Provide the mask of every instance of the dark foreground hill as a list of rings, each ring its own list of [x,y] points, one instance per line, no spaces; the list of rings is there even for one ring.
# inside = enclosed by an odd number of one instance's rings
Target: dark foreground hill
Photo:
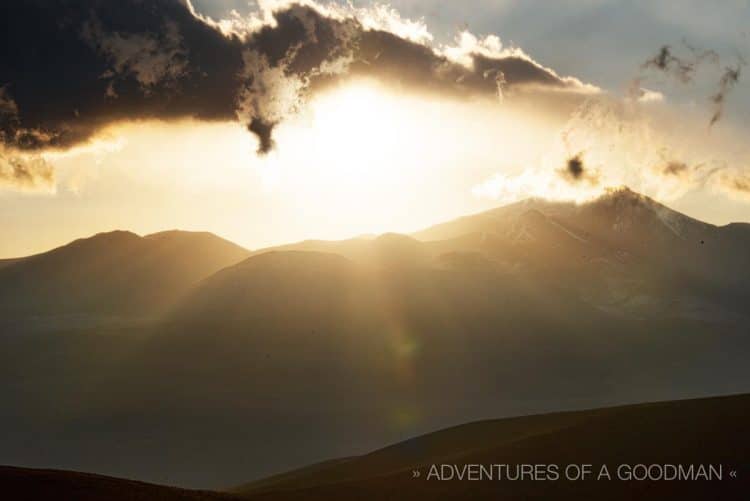
[[[724,397],[654,403],[473,422],[416,437],[364,455],[328,461],[244,485],[225,493],[186,490],[84,473],[0,467],[0,498],[23,501],[68,500],[86,501],[155,500],[350,500],[431,500],[446,499],[497,500],[545,499],[568,500],[668,500],[745,499],[750,487],[750,438],[745,417],[750,413],[750,394]],[[628,475],[639,477],[643,474],[638,465],[663,465],[652,469],[652,477],[671,474],[665,465],[693,467],[693,474],[684,473],[681,480],[628,480]],[[467,475],[469,465],[482,465],[496,476],[489,480],[458,480],[458,474]],[[537,480],[509,480],[519,475],[514,470],[524,464],[537,465]],[[591,476],[585,480],[568,480],[565,476],[578,474],[570,465],[591,465]],[[497,477],[500,465],[506,465],[503,480]],[[605,464],[612,479],[599,475]],[[705,467],[709,480],[702,478],[701,465]],[[558,480],[554,480],[552,471],[558,471]]]
[[[0,498],[15,501],[40,501],[49,500],[82,501],[230,501],[238,497],[227,494],[205,491],[188,490],[105,476],[67,471],[34,469],[0,466]]]
[[[402,499],[417,500],[458,499],[487,500],[555,499],[559,500],[642,499],[666,500],[745,499],[750,491],[750,437],[746,418],[750,410],[750,394],[705,399],[665,402],[475,422],[420,436],[365,455],[330,461],[241,486],[234,491],[250,499],[287,500],[361,500]],[[466,465],[508,465],[507,477],[478,480],[457,479]],[[586,480],[567,480],[565,472],[569,465],[590,464],[593,474]],[[522,464],[548,466],[538,467],[536,480],[508,480],[516,477],[515,468]],[[673,471],[664,465],[694,467],[693,474],[683,473],[683,479],[666,480]],[[639,465],[661,465],[651,469],[652,480],[632,480],[644,474]],[[710,481],[699,476],[700,465],[714,468]],[[605,464],[611,477],[596,479]],[[573,465],[567,474],[574,478],[578,473]],[[553,479],[556,466],[559,480]]]

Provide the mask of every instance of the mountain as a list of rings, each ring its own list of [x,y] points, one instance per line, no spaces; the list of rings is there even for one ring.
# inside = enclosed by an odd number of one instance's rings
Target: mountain
[[[633,192],[619,191],[582,205],[530,201],[472,216],[413,235],[390,234],[335,242],[309,241],[240,255],[199,274],[193,263],[210,255],[191,243],[175,244],[160,254],[153,251],[153,239],[175,242],[175,235],[142,238],[128,233],[108,236],[122,243],[105,245],[97,238],[82,241],[63,253],[75,256],[96,241],[94,256],[108,256],[107,266],[87,270],[86,280],[75,282],[79,259],[58,260],[13,289],[3,280],[27,260],[0,268],[0,290],[21,290],[20,307],[39,308],[30,298],[47,297],[46,312],[115,311],[127,322],[148,311],[162,311],[149,322],[122,327],[80,325],[63,333],[35,330],[32,318],[19,320],[29,336],[0,336],[0,393],[9,409],[0,416],[0,462],[59,467],[196,487],[227,485],[332,457],[355,454],[453,424],[492,417],[570,410],[645,401],[748,392],[750,344],[744,298],[750,289],[740,278],[748,266],[747,225],[715,227],[685,217]],[[51,283],[86,284],[66,296],[49,294],[45,277],[56,278]],[[134,273],[135,256],[167,256],[149,261],[148,273]],[[133,305],[134,295],[107,293],[133,288],[154,300]],[[175,269],[178,288],[163,273]]]
[[[180,306],[176,315],[189,318],[193,321],[207,320],[217,315],[235,322],[264,317],[288,318],[287,314],[292,308],[295,316],[316,315],[325,310],[331,311],[343,305],[342,296],[348,284],[354,280],[355,268],[347,259],[337,254],[316,252],[287,251],[283,252],[270,252],[257,255],[220,271],[203,281]]]
[[[236,263],[248,255],[249,251],[209,233],[172,231],[153,234],[142,237],[127,231],[113,231],[74,241],[69,244],[38,255],[12,260],[0,268],[0,314],[4,319],[53,316],[77,317],[89,315],[127,316],[150,315],[159,312],[176,301],[195,283],[224,267]]]
[[[745,313],[744,305],[749,298],[750,260],[745,250],[750,243],[750,224],[737,223],[719,227],[693,219],[626,188],[620,188],[585,204],[557,203],[533,199],[435,226],[414,234],[415,238],[426,240],[453,238],[471,232],[480,232],[485,238],[502,241],[493,250],[498,259],[553,275],[556,279],[578,284],[575,289],[599,307],[615,310],[634,310],[639,314],[648,314],[649,309],[660,316],[665,309],[688,316],[730,317]]]
[[[532,199],[436,225],[408,236],[386,235],[373,239],[355,239],[337,242],[309,241],[254,252],[258,254],[270,250],[306,250],[338,253],[362,264],[380,267],[393,265],[395,260],[446,269],[503,272],[545,286],[561,288],[596,308],[626,316],[677,316],[715,321],[737,321],[747,315],[745,306],[750,298],[750,257],[746,251],[750,242],[750,224],[737,223],[719,227],[693,219],[626,188],[620,188],[583,204]],[[386,244],[398,240],[403,248]]]
[[[578,204],[570,202],[557,202],[534,198],[433,226],[414,234],[419,240],[444,240],[468,233],[478,232],[508,234],[508,220],[533,211],[542,213],[554,223],[562,224],[581,240],[594,233],[604,236],[622,245],[637,246],[644,243],[637,238],[639,232],[650,231],[660,241],[668,241],[672,239],[691,240],[706,234],[716,227],[681,214],[648,197],[624,187],[610,190],[603,195],[591,201]],[[517,232],[524,229],[516,227]],[[578,232],[571,231],[578,228]]]
[[[509,500],[532,499],[743,499],[750,488],[750,473],[746,456],[750,443],[746,430],[745,416],[750,409],[750,395],[665,402],[474,422],[413,438],[364,455],[329,461],[240,486],[233,491],[247,499],[299,500],[378,499],[505,499]],[[460,480],[456,478],[466,465],[509,465],[511,477],[516,467],[522,465],[556,465],[560,480]],[[629,473],[641,474],[635,465],[712,465],[721,469],[722,480],[626,480]],[[592,465],[592,476],[585,480],[564,480],[566,465]],[[432,465],[446,465],[446,472],[431,476]],[[611,479],[596,479],[603,465],[607,466]],[[651,474],[659,475],[658,466]]]
[[[428,228],[413,235],[419,240],[444,240],[478,232],[486,239],[501,242],[492,249],[498,259],[546,272],[567,270],[577,277],[582,270],[587,275],[606,276],[609,280],[616,274],[626,272],[631,285],[649,286],[666,285],[678,286],[690,294],[720,295],[724,305],[742,311],[747,295],[747,280],[750,276],[750,260],[745,250],[750,242],[750,224],[737,223],[719,227],[693,219],[626,188],[612,190],[591,202],[580,204],[551,202],[537,199],[528,200]],[[600,290],[599,294],[615,296],[623,290]],[[626,288],[622,279],[615,279],[621,289]]]
[[[296,462],[326,451],[351,450],[390,441],[468,419],[638,401],[747,391],[749,340],[745,334],[743,312],[708,289],[690,285],[694,275],[678,266],[667,269],[661,257],[638,248],[636,234],[653,243],[654,254],[678,247],[683,240],[663,224],[649,201],[625,191],[584,206],[530,202],[509,207],[501,224],[484,214],[477,221],[495,221],[493,233],[473,223],[430,240],[423,234],[411,236],[391,234],[340,241],[309,241],[259,251],[199,283],[168,315],[133,369],[119,371],[123,379],[107,387],[128,387],[135,373],[149,382],[126,407],[144,409],[152,402],[188,415],[197,402],[207,403],[216,415],[247,421],[242,434],[269,471],[284,467],[272,443],[295,452]],[[621,214],[619,227],[630,229],[625,237],[608,228],[612,211]],[[681,232],[703,231],[704,224],[685,218]],[[312,437],[294,440],[304,428]],[[662,216],[677,226],[678,216]]]

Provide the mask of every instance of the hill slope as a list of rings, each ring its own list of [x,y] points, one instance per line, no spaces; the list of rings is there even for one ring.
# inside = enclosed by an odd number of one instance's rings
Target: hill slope
[[[83,501],[230,501],[237,498],[231,495],[206,491],[189,490],[91,474],[67,471],[34,469],[0,466],[0,498],[18,501],[70,500]]]
[[[363,500],[398,499],[429,500],[450,499],[497,500],[545,499],[682,500],[743,500],[750,487],[750,466],[747,461],[750,439],[747,433],[746,417],[750,411],[750,394],[723,397],[653,403],[472,422],[419,436],[363,455],[328,461],[246,484],[223,493],[182,489],[85,473],[0,466],[0,495],[3,499],[43,501],[57,499],[73,499],[77,501],[120,500],[156,501],[281,500]],[[512,477],[517,465],[555,465],[560,477],[556,480],[469,480],[447,479],[451,469],[454,477],[467,465],[508,465]],[[716,472],[721,467],[721,480],[625,480],[636,464],[713,466]],[[591,465],[592,476],[583,481],[564,479],[566,465]],[[611,479],[595,479],[603,465],[607,466]],[[431,466],[450,469],[440,474],[446,480],[437,480]]]
[[[361,456],[332,461],[241,486],[233,491],[250,499],[298,500],[381,499],[741,499],[750,487],[750,468],[746,462],[750,444],[745,417],[750,410],[750,394],[706,399],[665,402],[564,413],[530,416],[471,423],[428,434]],[[491,465],[558,464],[561,479],[556,481],[466,480],[439,480],[429,474],[432,464],[460,467],[469,464]],[[618,478],[617,467],[623,465],[647,464],[722,465],[722,481],[627,481]],[[563,479],[565,465],[590,463],[596,473],[606,464],[613,480],[570,481]],[[421,476],[414,478],[414,470],[419,470]]]
[[[750,255],[745,251],[750,245],[750,225],[739,223],[718,227],[688,217],[644,196],[623,188],[586,203],[576,204],[532,199],[433,226],[410,236],[386,235],[373,239],[354,239],[337,242],[312,240],[278,247],[271,250],[298,250],[336,253],[370,267],[419,266],[463,271],[506,272],[523,281],[530,281],[544,287],[559,287],[596,308],[626,316],[651,317],[675,316],[712,321],[735,321],[739,316],[747,320],[746,304],[750,299]]]
[[[746,281],[750,276],[750,260],[745,250],[750,243],[750,224],[737,223],[720,227],[693,219],[626,188],[611,191],[599,198],[581,205],[532,199],[434,226],[414,234],[415,238],[427,241],[452,239],[469,233],[480,233],[487,239],[502,240],[503,246],[496,248],[497,256],[514,261],[521,261],[532,266],[580,269],[597,268],[603,273],[605,266],[611,270],[625,269],[639,280],[644,280],[644,273],[662,281],[670,280],[692,288],[698,293],[712,294],[720,291],[725,301],[734,294],[734,299],[748,299]],[[539,255],[540,248],[549,251],[547,255]]]
[[[159,233],[142,237],[130,232],[116,231],[78,240],[39,255],[13,260],[0,268],[0,313],[4,319],[62,315],[143,315],[156,313],[176,301],[195,283],[222,268],[235,263],[247,256],[247,250],[211,234],[175,231]]]

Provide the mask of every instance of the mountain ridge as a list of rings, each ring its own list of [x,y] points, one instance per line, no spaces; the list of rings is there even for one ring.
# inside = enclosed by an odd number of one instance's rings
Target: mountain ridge
[[[454,424],[482,418],[642,401],[748,391],[750,342],[746,335],[748,287],[743,278],[750,264],[742,231],[698,241],[681,239],[648,211],[644,224],[614,226],[608,209],[569,212],[539,207],[500,218],[478,218],[481,224],[458,227],[454,238],[421,242],[412,236],[388,234],[369,239],[315,241],[252,253],[229,246],[229,258],[202,262],[205,236],[165,234],[147,239],[122,233],[100,238],[129,244],[99,246],[109,252],[84,254],[75,245],[72,257],[8,282],[8,268],[0,269],[0,289],[20,305],[48,315],[48,330],[37,328],[34,316],[22,317],[0,336],[0,392],[11,410],[0,417],[0,460],[71,468],[196,487],[230,485],[329,457],[346,456]],[[71,324],[67,318],[113,312],[128,325]],[[141,324],[134,321],[160,303],[166,307]],[[72,440],[86,453],[69,454]],[[40,294],[50,284],[58,284],[50,293]]]
[[[535,211],[545,213],[545,210],[553,213],[561,209],[581,208],[611,205],[641,205],[649,208],[655,212],[666,212],[693,223],[709,228],[732,228],[750,232],[750,222],[736,221],[718,225],[702,221],[670,208],[654,199],[623,186],[608,190],[600,196],[583,202],[561,201],[548,200],[541,197],[533,197],[482,211],[468,214],[406,234],[387,232],[380,234],[364,234],[345,239],[326,240],[318,239],[309,239],[278,245],[248,250],[233,242],[208,231],[170,229],[142,235],[129,230],[115,229],[96,233],[88,237],[81,237],[48,250],[24,256],[4,258],[0,259],[0,267],[65,248],[74,244],[97,239],[121,236],[136,237],[144,239],[158,239],[167,237],[191,235],[202,236],[211,236],[239,247],[251,254],[255,254],[288,248],[300,249],[311,246],[316,247],[332,243],[371,241],[391,235],[415,238],[419,240],[433,240],[425,235],[440,227],[478,218],[491,218],[520,212]],[[449,237],[441,237],[436,240],[442,240]],[[474,232],[469,231],[457,236]]]
[[[17,259],[0,268],[0,309],[8,316],[39,316],[65,314],[118,314],[123,312],[149,314],[159,311],[180,296],[193,284],[216,271],[245,257],[249,251],[207,232],[191,232],[173,231],[141,236],[129,231],[117,230],[79,239],[45,252]]]

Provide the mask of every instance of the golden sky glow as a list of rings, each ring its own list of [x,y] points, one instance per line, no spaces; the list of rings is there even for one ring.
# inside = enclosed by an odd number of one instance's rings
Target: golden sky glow
[[[567,187],[554,168],[572,151],[558,140],[566,120],[544,110],[537,113],[496,102],[454,100],[399,92],[367,80],[355,81],[318,96],[298,114],[280,125],[276,133],[277,149],[262,157],[256,156],[256,139],[236,123],[156,122],[123,124],[109,129],[93,144],[67,153],[46,155],[59,174],[55,193],[0,193],[0,201],[14,210],[3,210],[0,223],[7,236],[0,244],[0,256],[9,257],[41,251],[96,232],[123,228],[144,234],[172,228],[211,231],[251,249],[310,238],[339,239],[367,233],[410,232],[432,224],[529,196],[582,199],[596,192],[585,185]],[[680,195],[674,206],[700,218],[718,222],[744,218],[747,205],[721,197],[717,203],[706,204],[712,193]],[[615,163],[614,154],[634,162],[647,160],[623,154],[617,148],[636,148],[641,130],[624,147],[620,141],[616,148],[596,137],[602,147],[597,150],[583,141],[593,166]],[[612,183],[629,181],[618,175],[606,179]],[[633,188],[649,191],[647,183]]]
[[[477,199],[470,188],[498,170],[533,160],[536,127],[481,103],[465,103],[400,95],[370,82],[359,81],[320,96],[297,116],[281,125],[277,133],[278,148],[265,157],[255,156],[256,140],[237,123],[157,122],[126,124],[108,129],[94,145],[47,158],[58,170],[57,193],[2,193],[0,200],[28,207],[38,223],[30,232],[26,220],[4,212],[3,226],[15,237],[0,244],[0,255],[9,256],[41,251],[82,235],[119,228],[145,233],[174,228],[212,231],[251,248],[309,238],[343,238],[365,233],[416,230],[440,220],[494,205],[491,201]]]

